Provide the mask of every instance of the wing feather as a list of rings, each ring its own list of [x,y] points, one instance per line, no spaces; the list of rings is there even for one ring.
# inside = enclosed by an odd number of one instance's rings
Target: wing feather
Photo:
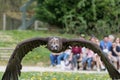
[[[17,45],[11,56],[9,60],[4,74],[3,75],[2,80],[18,80],[18,75],[19,77],[21,73],[20,69],[21,71],[22,67],[21,62],[23,58],[28,52],[33,50],[35,48],[40,46],[41,45],[46,45],[48,40],[47,38],[31,38],[33,39],[29,39],[22,42]]]
[[[101,57],[101,59],[105,65],[108,71],[111,78],[114,79],[120,79],[120,74],[112,64],[108,58],[107,55],[105,55],[98,45],[90,41],[85,40],[81,39],[74,39],[68,40],[64,39],[63,41],[63,45],[65,45],[64,49],[65,47],[64,51],[68,46],[78,45],[82,47],[84,47],[88,48],[92,50],[96,53]]]

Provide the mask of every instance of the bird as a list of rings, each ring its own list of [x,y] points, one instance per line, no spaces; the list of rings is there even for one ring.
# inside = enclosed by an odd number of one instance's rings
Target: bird
[[[77,45],[79,46],[88,48],[92,50],[96,53],[101,57],[101,59],[105,65],[106,69],[107,68],[109,75],[112,80],[120,79],[120,74],[118,70],[117,72],[117,70],[112,64],[109,60],[108,58],[103,52],[98,45],[88,40],[86,40],[78,38],[69,39],[53,36],[51,37],[38,37],[27,39],[22,41],[17,44],[16,45],[16,46],[13,52],[10,57],[8,62],[4,73],[3,72],[2,80],[18,80],[21,75],[22,64],[21,63],[23,59],[28,52],[33,50],[33,49],[41,46],[45,46],[45,48],[46,48],[52,52],[56,53],[56,54],[60,52],[65,51],[69,46],[73,46]]]

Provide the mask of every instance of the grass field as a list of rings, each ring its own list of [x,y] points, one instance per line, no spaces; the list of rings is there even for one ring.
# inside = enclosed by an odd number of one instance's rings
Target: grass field
[[[18,79],[21,80],[111,80],[107,74],[97,74],[99,73],[94,74],[90,74],[84,73],[85,74],[79,73],[72,73],[68,72],[70,73],[66,72],[62,73],[64,72],[40,72],[42,73],[38,72],[24,72],[20,75],[22,76]],[[0,77],[2,74],[3,73],[0,73]],[[1,76],[0,78],[1,80]]]
[[[36,31],[32,30],[34,31],[30,30],[25,30],[21,31],[15,30],[11,30],[9,31],[0,31],[0,47],[12,47],[16,46],[17,43],[26,39],[32,38],[35,37],[46,37],[50,36],[48,37],[53,36],[57,36],[67,38],[74,38],[79,36],[68,34],[62,34],[54,32],[44,31]]]

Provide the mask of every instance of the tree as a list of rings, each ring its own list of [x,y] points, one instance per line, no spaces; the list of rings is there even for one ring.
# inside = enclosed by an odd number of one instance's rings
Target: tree
[[[35,9],[36,13],[36,18],[42,21],[48,22],[48,23],[56,25],[59,27],[65,28],[65,31],[71,33],[83,33],[101,35],[114,33],[119,32],[120,24],[120,4],[119,6],[120,1],[118,0],[36,0],[38,1],[38,5]],[[100,32],[103,30],[103,33]]]

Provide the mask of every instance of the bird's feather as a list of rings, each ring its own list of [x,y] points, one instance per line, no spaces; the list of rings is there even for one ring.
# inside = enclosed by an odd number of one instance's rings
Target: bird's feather
[[[35,48],[40,46],[41,45],[46,45],[48,40],[46,39],[48,38],[31,38],[33,39],[29,39],[22,42],[18,44],[13,52],[13,54],[11,56],[7,65],[5,73],[3,75],[2,80],[18,80],[19,75],[20,77],[21,71],[20,71],[22,68],[21,62],[23,58],[28,52],[33,50]]]

